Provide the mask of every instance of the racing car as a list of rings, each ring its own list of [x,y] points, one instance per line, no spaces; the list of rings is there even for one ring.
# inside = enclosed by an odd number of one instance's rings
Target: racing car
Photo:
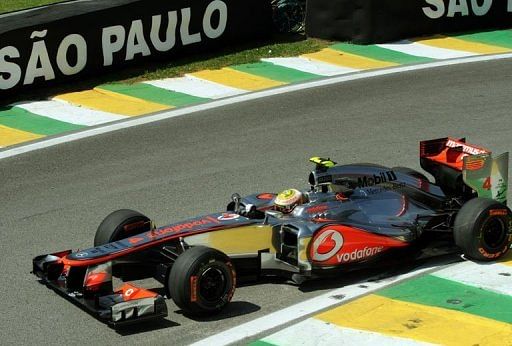
[[[420,166],[433,177],[412,169],[359,163],[340,165],[329,159],[315,157],[310,160],[316,165],[308,177],[309,186],[303,191],[289,189],[281,193],[258,193],[243,197],[235,193],[222,211],[159,227],[143,214],[127,209],[114,211],[101,222],[95,234],[93,248],[75,251],[69,250],[38,256],[33,259],[33,272],[40,281],[98,318],[114,327],[167,316],[165,297],[155,292],[129,282],[151,277],[163,284],[167,298],[172,298],[185,315],[208,316],[220,312],[232,299],[238,279],[248,277],[281,276],[300,284],[307,280],[337,275],[360,268],[376,266],[390,259],[412,254],[418,258],[428,254],[435,244],[443,243],[456,248],[468,259],[479,261],[492,261],[506,255],[512,241],[512,218],[510,209],[506,205],[508,173],[508,152],[494,158],[489,150],[467,143],[464,139],[443,138],[420,142]],[[123,283],[114,290],[113,278]]]

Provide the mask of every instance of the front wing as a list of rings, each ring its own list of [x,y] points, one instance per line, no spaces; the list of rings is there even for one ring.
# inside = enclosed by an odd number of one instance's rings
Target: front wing
[[[38,277],[42,283],[98,319],[115,328],[144,321],[163,318],[167,316],[167,306],[164,298],[156,293],[128,283],[113,291],[112,280],[112,263],[108,262],[88,267],[71,267],[64,264],[62,258],[70,254],[71,250],[52,254],[38,256],[33,259],[33,269],[32,273]]]

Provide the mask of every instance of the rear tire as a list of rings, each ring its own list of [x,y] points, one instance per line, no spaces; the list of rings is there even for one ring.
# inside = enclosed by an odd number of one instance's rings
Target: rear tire
[[[96,232],[94,240],[94,247],[99,246],[130,237],[151,230],[151,222],[149,218],[139,212],[127,209],[122,209],[113,212],[104,219],[99,226]]]
[[[236,274],[233,266],[228,256],[217,250],[202,246],[197,246],[189,249],[179,256],[173,265],[167,281],[167,285],[168,295],[170,295],[178,307],[182,309],[185,314],[202,317],[210,316],[220,312],[232,299],[236,286]]]
[[[493,261],[505,255],[508,251],[510,247],[512,239],[512,214],[509,208],[501,203],[490,199],[480,198],[475,198],[470,200],[462,206],[455,219],[454,226],[454,237],[456,245],[462,248],[465,256],[471,259],[481,261]]]

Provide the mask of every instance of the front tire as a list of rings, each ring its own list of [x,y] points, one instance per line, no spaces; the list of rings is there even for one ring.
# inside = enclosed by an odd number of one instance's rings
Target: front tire
[[[509,250],[512,239],[512,214],[509,208],[502,204],[491,199],[479,198],[474,198],[465,203],[460,210],[455,219],[454,226],[454,237],[456,245],[463,249],[465,256],[471,259],[481,261],[492,261],[504,256]]]
[[[220,312],[231,300],[236,287],[236,274],[233,266],[228,256],[217,250],[202,246],[197,246],[189,249],[179,256],[173,265],[167,281],[167,285],[168,295],[170,295],[178,307],[182,309],[185,314],[202,317],[210,316]]]
[[[127,238],[151,230],[151,222],[149,218],[139,212],[127,209],[122,209],[113,212],[104,219],[99,226],[96,232],[94,240],[94,246],[101,246],[118,240]]]

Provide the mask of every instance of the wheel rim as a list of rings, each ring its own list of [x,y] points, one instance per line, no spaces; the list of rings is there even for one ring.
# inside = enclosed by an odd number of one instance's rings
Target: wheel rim
[[[199,282],[199,293],[201,297],[205,300],[209,302],[214,302],[221,298],[225,292],[227,283],[224,273],[220,268],[216,267],[210,267],[201,274]]]
[[[483,239],[484,243],[489,249],[496,250],[502,247],[507,236],[507,228],[504,221],[500,218],[495,217],[493,218],[489,218],[485,223],[482,230]]]

